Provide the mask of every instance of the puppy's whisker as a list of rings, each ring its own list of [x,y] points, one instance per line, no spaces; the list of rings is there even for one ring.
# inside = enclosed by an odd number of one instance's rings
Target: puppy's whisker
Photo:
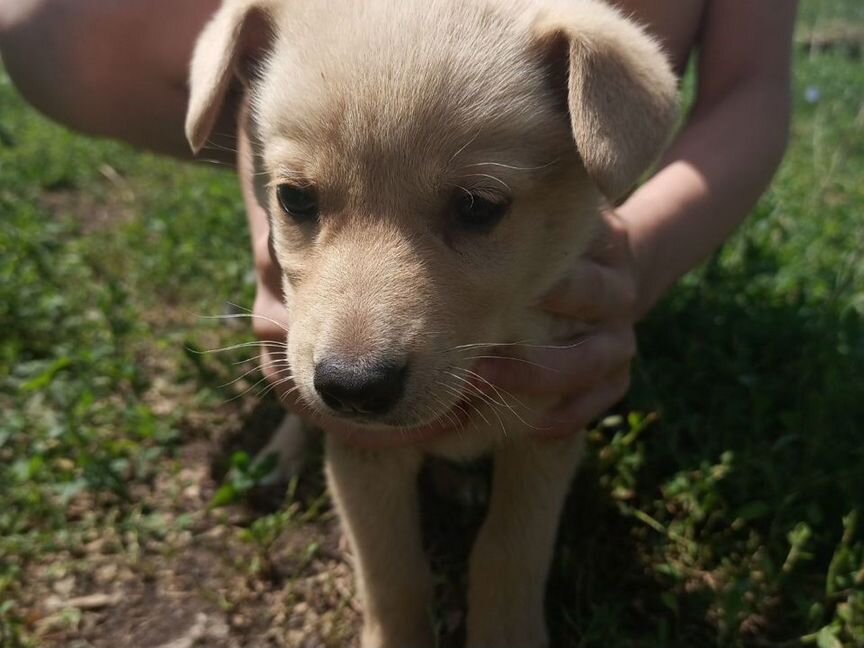
[[[256,372],[260,371],[269,366],[286,363],[284,360],[274,360],[260,365],[256,365],[239,376],[228,382],[219,386],[218,389],[223,389],[228,387]]]
[[[485,392],[477,385],[472,381],[467,378],[448,372],[452,376],[462,381],[484,399],[488,401],[491,405],[502,407],[507,406],[506,403],[495,400],[492,396]],[[461,368],[454,367],[452,368],[461,370]]]
[[[229,132],[221,131],[213,131],[211,135],[211,139],[215,137],[229,139],[237,140],[238,138],[237,134]]]
[[[314,422],[316,415],[320,415],[304,398],[298,398],[292,404],[292,408],[294,407],[299,408],[295,411],[298,415],[307,414],[312,421]],[[289,396],[299,389],[299,385],[298,385],[284,393],[284,396]],[[284,400],[282,396],[280,396],[280,401]]]
[[[469,146],[479,137],[481,131],[479,128],[476,133],[452,155],[448,161],[448,166]]]
[[[216,143],[211,140],[202,145],[202,150],[210,149],[218,151],[228,152],[236,155],[239,152],[234,148],[229,147]]]
[[[456,371],[461,371],[472,377],[480,380],[494,390],[501,400],[506,402],[504,395],[508,396],[516,402],[521,407],[534,414],[538,413],[536,410],[526,405],[516,396],[509,391],[499,386],[492,383],[487,379],[481,375],[469,369],[458,367],[453,367]],[[522,419],[508,403],[507,405],[520,420],[527,425],[531,426]]]
[[[235,302],[229,301],[224,302],[230,306],[237,309],[249,314],[253,313],[253,310],[247,307],[241,305]]]
[[[314,412],[302,398],[296,398],[291,402],[289,403],[288,399],[299,390],[299,386],[295,385],[295,386],[277,395],[277,400],[284,405],[289,407],[298,415],[308,414],[310,418],[314,418]]]
[[[486,425],[490,425],[489,420],[487,419],[479,405],[472,400],[462,400],[460,401],[464,406],[460,405],[460,407],[465,414],[469,417],[468,419],[475,428],[477,425],[476,417],[468,413],[465,407],[470,408],[477,416],[481,418]],[[452,391],[461,398],[464,398],[464,395],[454,388],[450,387],[451,392]]]
[[[455,421],[454,430],[455,428],[456,433],[461,435],[465,431],[466,427],[466,421],[469,416],[465,409],[458,405],[453,406],[457,408],[463,414],[461,418],[455,415],[456,414],[451,414]]]
[[[506,164],[495,162],[482,162],[464,165],[463,168],[468,168],[480,166],[495,166],[512,170],[526,171],[539,170],[547,168],[559,162],[559,159],[555,159],[545,164],[537,166],[527,167]]]
[[[529,428],[540,431],[551,428],[542,428],[527,422],[504,397],[504,393],[511,398],[520,406],[533,414],[539,414],[536,410],[526,405],[517,397],[507,390],[495,385],[477,373],[467,369],[463,369],[458,367],[453,367],[480,380],[493,389],[505,405],[520,422]]]
[[[209,164],[233,170],[236,169],[234,165],[221,160],[214,159],[208,158],[195,158],[195,161],[202,163]]]
[[[226,352],[249,347],[262,348],[273,348],[283,350],[287,348],[287,344],[280,343],[273,341],[249,341],[233,345],[217,348],[201,350],[195,349],[187,346],[186,350],[197,355],[202,355],[212,353]]]
[[[465,401],[461,404],[457,403],[454,407],[458,408],[465,418],[465,421],[462,422],[462,428],[467,427],[467,423],[473,420],[473,414],[474,414],[483,419],[487,426],[489,423],[482,412],[475,403],[469,401]],[[465,408],[470,408],[470,410]]]
[[[454,386],[442,383],[442,386],[456,396],[457,402],[463,402],[466,406],[470,406],[487,425],[491,425],[488,419],[477,405],[470,400],[467,400],[470,396],[463,391],[458,389]],[[458,379],[460,377],[452,376]]]
[[[284,402],[286,398],[296,392],[300,388],[299,385],[295,385],[295,386],[279,394],[278,399],[282,402]]]
[[[279,358],[271,360],[265,363],[261,363],[255,368],[262,370],[268,367],[273,367],[281,365],[279,372],[290,368],[290,363],[284,358]]]
[[[475,348],[504,347],[516,347],[557,350],[564,350],[576,348],[584,344],[588,338],[582,337],[572,343],[566,344],[541,344],[528,341],[510,342],[487,342],[458,345],[446,350],[444,353],[459,350]]]
[[[256,382],[252,385],[243,390],[243,391],[224,401],[226,404],[242,398],[255,389],[263,382],[268,382],[268,377],[263,377]]]
[[[456,184],[455,187],[463,191],[468,197],[472,198],[472,202],[474,198],[474,195],[465,187],[461,185]]]
[[[457,430],[461,432],[464,431],[465,425],[464,418],[468,418],[468,413],[460,403],[458,399],[446,412],[448,413],[453,409],[457,409],[463,414],[463,419],[461,420],[454,415],[451,415],[456,424]],[[443,408],[447,408],[446,401],[436,394],[432,393],[431,395]],[[446,387],[448,386],[440,381],[436,381],[436,384],[442,387]]]
[[[493,398],[484,392],[476,385],[464,378],[455,374],[448,372],[452,377],[465,383],[469,387],[474,390],[479,397],[490,405],[490,410],[497,418],[502,430],[503,435],[507,438],[507,432],[503,420],[498,411],[498,407],[507,406],[497,402]]]
[[[463,174],[467,177],[484,177],[495,181],[499,183],[503,186],[509,191],[512,191],[510,186],[505,182],[499,178],[495,176],[488,174],[479,173],[477,174]]]
[[[289,182],[293,185],[299,188],[311,188],[313,185],[307,176],[292,169],[283,168],[274,172],[274,176],[265,186],[272,188],[277,188],[281,183]]]
[[[498,405],[505,407],[525,426],[536,430],[542,429],[526,421],[505,398],[504,394],[510,396],[516,403],[535,415],[537,412],[524,404],[518,398],[508,391],[502,388],[496,386],[475,372],[457,367],[454,368],[482,381],[492,389],[501,401]]]
[[[498,360],[505,360],[518,362],[545,370],[557,373],[563,373],[559,369],[551,367],[522,358],[514,356],[492,355],[477,355],[473,356],[469,356],[462,358],[465,360],[491,359]]]
[[[224,302],[229,306],[238,310],[246,314],[259,317],[265,317],[255,314],[252,309],[231,301]],[[284,325],[280,325],[281,328],[284,328]],[[235,313],[231,315],[236,315]],[[274,322],[278,324],[278,322]]]
[[[255,362],[260,360],[270,355],[277,356],[281,351],[282,355],[281,360],[287,362],[287,353],[282,350],[279,351],[272,351],[274,352],[266,351],[257,355],[237,361],[232,363],[234,366],[241,365],[251,362]]]
[[[450,348],[449,351],[463,350],[467,349],[486,348],[502,346],[522,346],[530,343],[521,341],[519,342],[500,343],[492,342],[482,342],[459,345]]]
[[[263,398],[265,396],[278,389],[282,385],[293,380],[293,376],[289,376],[277,381],[271,382],[266,388],[259,393],[259,398]],[[296,385],[285,391],[278,391],[278,397],[281,401],[283,394],[289,394],[300,388]]]
[[[439,404],[442,409],[441,413],[436,415],[434,409],[429,406],[426,407],[435,415],[435,420],[439,420],[446,417],[449,423],[455,428],[459,428],[459,420],[456,416],[450,412],[452,408],[448,408],[444,400],[434,393],[430,393],[430,396]]]
[[[415,421],[427,421],[424,425],[443,425],[444,414],[438,412],[429,404],[414,405],[410,410],[409,414]],[[398,428],[402,428],[403,426],[399,424]]]
[[[268,385],[263,389],[257,393],[258,398],[262,398],[283,384],[294,380],[294,375],[290,374],[280,378],[279,380],[275,380],[275,376],[268,379]],[[260,380],[256,385],[260,384]]]
[[[257,361],[258,361],[268,355],[266,352],[247,358],[246,358],[233,362],[232,365],[237,366],[247,364],[251,362],[255,362],[257,367]]]
[[[250,313],[240,313],[221,315],[204,315],[198,316],[202,319],[241,319],[245,318],[258,319],[262,319],[271,323],[288,333],[289,329],[283,324],[274,319],[261,315],[249,312]],[[239,308],[239,306],[227,302],[232,306]]]

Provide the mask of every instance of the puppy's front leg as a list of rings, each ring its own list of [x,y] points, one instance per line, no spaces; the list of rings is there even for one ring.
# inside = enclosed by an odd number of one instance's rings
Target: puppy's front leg
[[[580,434],[561,441],[537,443],[527,439],[518,439],[495,450],[492,493],[487,517],[475,543],[470,562],[468,609],[467,648],[545,648],[548,642],[544,619],[544,594],[560,514],[571,480],[582,454],[584,435]]]
[[[370,451],[351,448],[332,438],[327,439],[327,469],[329,485],[354,555],[357,586],[363,607],[364,621],[361,648],[429,648],[435,644],[430,613],[432,586],[430,569],[422,548],[417,481],[422,455],[414,449],[389,449],[385,451]]]

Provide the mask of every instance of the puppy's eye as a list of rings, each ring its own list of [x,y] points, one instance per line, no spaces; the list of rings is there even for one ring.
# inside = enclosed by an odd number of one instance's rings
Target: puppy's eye
[[[286,184],[282,184],[277,187],[277,195],[279,203],[284,212],[296,221],[302,223],[317,221],[319,211],[317,197],[312,189],[302,188]]]
[[[502,219],[509,209],[511,201],[505,197],[493,199],[479,194],[469,193],[462,193],[457,196],[454,209],[457,222],[463,228],[472,232],[482,233],[490,230]]]

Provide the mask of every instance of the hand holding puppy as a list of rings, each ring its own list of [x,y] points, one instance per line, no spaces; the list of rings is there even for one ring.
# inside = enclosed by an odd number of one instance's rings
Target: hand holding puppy
[[[612,210],[603,214],[602,230],[588,255],[577,259],[570,272],[547,296],[541,306],[549,313],[557,317],[585,323],[586,333],[559,345],[520,347],[519,357],[511,360],[505,357],[483,360],[476,370],[491,383],[508,392],[558,397],[560,403],[547,413],[545,420],[533,434],[537,437],[555,438],[577,432],[625,395],[629,387],[631,362],[636,352],[634,325],[637,318],[637,280],[626,222]]]

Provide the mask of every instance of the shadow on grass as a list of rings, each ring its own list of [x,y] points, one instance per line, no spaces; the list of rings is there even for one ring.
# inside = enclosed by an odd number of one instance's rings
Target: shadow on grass
[[[220,481],[225,477],[231,466],[231,458],[235,453],[242,452],[254,457],[262,450],[285,416],[285,410],[275,396],[267,396],[256,403],[253,409],[243,417],[241,425],[218,440],[218,446],[211,462],[211,475],[216,481]]]
[[[681,289],[641,330],[644,357],[630,406],[660,410],[662,423],[655,432],[642,478],[648,488],[656,488],[671,469],[693,467],[731,451],[734,467],[724,482],[724,495],[737,503],[763,501],[772,518],[772,539],[801,520],[820,526],[864,504],[864,327],[860,316],[843,298],[844,287],[836,284],[833,291],[812,295],[803,282],[778,292],[776,274],[781,265],[763,249],[751,248],[734,271],[715,264],[709,267],[699,285]]]
[[[778,281],[779,262],[764,248],[745,247],[733,270],[715,260],[698,280],[679,288],[641,328],[642,355],[627,409],[657,412],[660,419],[631,450],[611,462],[590,461],[576,483],[562,523],[559,552],[553,572],[549,606],[555,646],[623,646],[764,645],[768,642],[790,642],[831,622],[838,608],[838,554],[854,550],[854,529],[843,539],[843,516],[864,507],[864,337],[860,316],[847,304],[849,288],[838,283],[831,290],[810,293],[804,280]],[[610,496],[621,485],[620,462],[629,462],[634,476],[623,504]],[[844,581],[853,591],[854,575]]]

